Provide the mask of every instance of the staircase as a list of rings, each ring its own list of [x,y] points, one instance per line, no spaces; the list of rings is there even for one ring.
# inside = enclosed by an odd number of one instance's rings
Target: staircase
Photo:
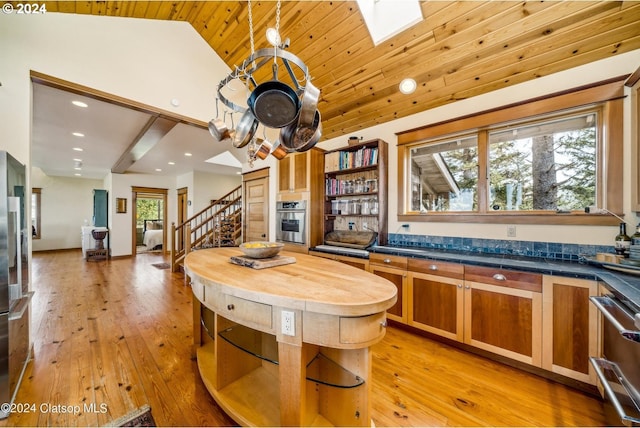
[[[171,267],[174,272],[179,271],[186,255],[191,251],[204,248],[237,246],[240,242],[242,230],[242,186],[239,186],[216,201],[178,226],[172,223]]]

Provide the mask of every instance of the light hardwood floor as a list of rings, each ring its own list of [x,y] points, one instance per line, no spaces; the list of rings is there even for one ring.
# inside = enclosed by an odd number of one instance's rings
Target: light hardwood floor
[[[102,426],[144,404],[149,404],[158,426],[228,426],[234,424],[213,401],[200,380],[196,364],[191,358],[192,331],[191,320],[191,293],[182,276],[151,266],[168,259],[158,254],[142,254],[134,258],[92,262],[82,260],[81,251],[33,253],[32,285],[35,292],[31,314],[35,357],[28,367],[15,403],[27,404],[27,411],[10,415],[0,426]],[[600,400],[561,385],[395,328],[389,328],[384,340],[373,347],[373,421],[376,426],[601,426],[605,424]],[[85,406],[94,406],[97,412],[86,411]]]

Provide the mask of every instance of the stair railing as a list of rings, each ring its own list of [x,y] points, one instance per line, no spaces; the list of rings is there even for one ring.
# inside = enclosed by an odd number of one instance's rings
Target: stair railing
[[[241,235],[242,227],[242,185],[234,189],[177,226],[172,222],[171,229],[172,236],[171,255],[171,265],[174,272],[178,270],[188,252],[198,249],[225,246],[237,246]]]

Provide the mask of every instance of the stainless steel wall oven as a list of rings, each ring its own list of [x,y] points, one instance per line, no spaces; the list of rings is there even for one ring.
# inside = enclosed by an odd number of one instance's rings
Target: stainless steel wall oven
[[[285,242],[299,244],[306,244],[306,200],[298,201],[281,201],[277,202],[276,211],[276,240],[280,242]]]
[[[612,294],[590,298],[593,303],[603,315],[603,329],[602,334],[604,358],[590,358],[592,364],[604,389],[605,401],[605,412],[608,423],[615,426],[625,425],[630,426],[640,426],[640,308],[629,301],[621,300]]]

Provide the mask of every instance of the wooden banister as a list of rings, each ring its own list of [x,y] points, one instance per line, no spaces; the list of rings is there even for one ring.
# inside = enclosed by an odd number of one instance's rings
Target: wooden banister
[[[242,198],[241,185],[234,189],[212,203],[177,226],[172,223],[171,231],[173,238],[171,248],[171,262],[173,271],[177,272],[185,257],[190,251],[201,248],[228,246],[237,246],[241,236],[242,226]],[[184,236],[184,244],[180,246],[180,236]]]

